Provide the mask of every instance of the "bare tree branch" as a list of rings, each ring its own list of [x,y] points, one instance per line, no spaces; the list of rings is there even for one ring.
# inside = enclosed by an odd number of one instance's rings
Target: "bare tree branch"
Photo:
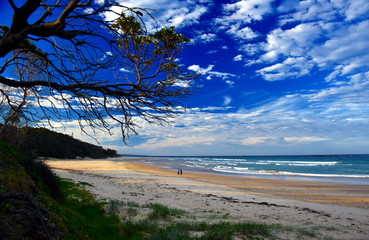
[[[149,10],[138,8],[128,8],[113,1],[107,1],[100,5],[90,0],[60,0],[55,2],[51,0],[25,0],[21,7],[17,7],[12,0],[8,1],[14,11],[11,27],[2,26],[0,36],[0,57],[4,57],[4,63],[0,68],[0,86],[6,86],[11,90],[0,89],[0,97],[9,105],[14,104],[13,97],[23,90],[28,92],[27,97],[29,104],[24,114],[36,125],[44,123],[39,119],[45,119],[50,124],[55,121],[77,120],[82,130],[89,126],[92,130],[104,129],[109,132],[112,127],[111,120],[120,125],[124,141],[131,133],[137,134],[135,118],[141,118],[150,123],[162,124],[176,114],[175,107],[182,105],[182,100],[192,93],[192,82],[197,76],[185,72],[175,63],[188,40],[183,36],[175,32],[174,28],[160,29],[155,32],[148,32],[144,23],[145,16],[152,18]],[[26,69],[30,77],[26,79],[9,77],[9,69],[13,66]],[[104,20],[106,14],[113,14],[118,17],[114,20]],[[31,24],[29,19],[31,15],[35,21]],[[119,7],[119,12],[112,6]],[[20,53],[9,56],[15,52]]]

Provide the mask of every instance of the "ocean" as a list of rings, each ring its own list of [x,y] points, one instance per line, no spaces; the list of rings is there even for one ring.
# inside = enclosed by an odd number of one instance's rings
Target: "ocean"
[[[187,171],[205,173],[209,173],[232,176],[288,180],[315,181],[362,184],[369,184],[369,155],[312,155],[310,156],[233,156],[179,157],[155,157],[147,158],[145,161],[151,164],[175,171],[180,168],[185,172]]]

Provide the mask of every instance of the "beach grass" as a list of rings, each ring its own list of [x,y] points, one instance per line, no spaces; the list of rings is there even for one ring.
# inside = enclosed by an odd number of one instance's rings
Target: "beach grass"
[[[255,223],[240,223],[220,222],[215,224],[211,224],[200,222],[174,221],[186,215],[184,210],[173,209],[157,203],[151,203],[140,206],[138,203],[112,200],[113,201],[96,201],[93,195],[85,189],[86,184],[80,183],[75,183],[70,180],[59,178],[60,185],[65,193],[65,199],[59,202],[55,201],[51,206],[53,212],[65,230],[65,239],[121,239],[174,240],[179,239],[183,240],[192,239],[211,240],[215,239],[226,240],[234,239],[236,236],[240,239],[252,239],[257,240],[266,238],[269,239],[274,239],[273,231],[274,227],[273,225]],[[134,221],[129,217],[137,215],[142,209],[150,209],[151,213],[144,220]],[[118,217],[119,208],[126,208],[125,214],[130,215],[124,220]]]
[[[89,191],[85,190],[86,185],[82,183],[60,178],[60,184],[65,194],[65,200],[61,202],[56,202],[52,209],[56,216],[60,219],[60,223],[64,226],[66,239],[109,239],[146,240],[212,240],[216,239],[223,240],[231,240],[235,239],[246,240],[255,240],[278,239],[287,232],[298,239],[301,238],[318,238],[318,229],[292,227],[279,224],[268,224],[253,222],[240,222],[228,221],[228,214],[219,213],[223,216],[217,223],[199,222],[191,218],[186,211],[175,209],[156,203],[150,203],[142,205],[135,202],[129,201],[107,200],[97,201],[94,196]],[[138,220],[134,218],[144,212],[146,213],[145,217]]]
[[[83,240],[105,239],[150,240],[154,239],[167,240],[185,240],[190,239],[211,240],[215,239],[224,240],[244,240],[279,239],[279,234],[285,232],[288,228],[280,225],[251,222],[236,222],[228,212],[217,210],[204,210],[204,216],[196,218],[188,212],[178,209],[173,209],[158,203],[149,203],[141,205],[131,201],[120,201],[107,199],[98,201],[92,193],[86,190],[94,185],[83,181],[75,181],[57,177],[55,182],[50,185],[51,176],[43,163],[37,163],[28,166],[32,171],[17,165],[2,161],[3,166],[0,170],[0,192],[28,190],[31,195],[31,189],[37,189],[38,193],[39,205],[46,211],[50,213],[49,221],[55,223],[56,233],[64,239],[70,240],[79,239]],[[20,161],[22,157],[16,158],[17,154],[13,153],[5,146],[0,149],[2,159],[8,159],[8,154],[12,155],[15,161]],[[298,236],[316,236],[316,232],[312,232],[307,229],[291,229]],[[6,216],[14,207],[0,208],[0,215]],[[56,187],[63,193],[61,197],[56,197],[51,189]],[[24,229],[13,239],[21,239],[22,234],[28,235],[23,226],[18,229]],[[38,222],[34,221],[25,223],[31,231]],[[50,232],[54,233],[52,224],[50,224]]]
[[[150,219],[155,219],[153,220],[162,219],[167,219],[172,216],[175,217],[179,217],[179,216],[184,214],[185,212],[186,211],[176,209],[172,209],[160,204],[152,203],[150,203],[145,205],[142,207],[150,208],[152,209],[152,213],[149,215]]]
[[[65,194],[65,200],[51,203],[51,208],[55,216],[59,219],[59,223],[64,229],[64,234],[66,239],[120,239],[123,232],[119,218],[115,215],[105,215],[103,209],[104,203],[95,201],[93,195],[82,187],[84,184],[78,184],[66,179],[59,179],[59,183]]]

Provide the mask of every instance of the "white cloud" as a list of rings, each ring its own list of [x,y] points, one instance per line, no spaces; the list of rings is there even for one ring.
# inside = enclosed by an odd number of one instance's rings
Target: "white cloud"
[[[228,15],[218,20],[219,23],[239,22],[248,23],[254,20],[262,20],[265,15],[273,11],[271,3],[275,0],[242,0],[235,3],[228,4],[222,5],[227,14]]]
[[[243,58],[241,54],[238,55],[233,58],[233,61],[242,61]]]
[[[229,96],[223,96],[223,98],[224,100],[222,105],[225,106],[230,105],[232,101],[232,98]]]
[[[285,0],[280,3],[270,0],[244,0],[224,5],[224,16],[219,16],[216,27],[235,41],[225,43],[231,48],[240,50],[243,54],[227,56],[235,61],[247,61],[245,65],[260,64],[257,73],[269,81],[274,81],[305,76],[315,69],[324,70],[327,74],[327,80],[332,82],[332,87],[313,92],[291,93],[274,100],[268,100],[254,108],[234,110],[231,106],[237,99],[233,96],[224,96],[223,107],[194,108],[180,114],[177,119],[170,119],[172,126],[152,126],[139,119],[134,122],[142,126],[138,130],[143,140],[130,149],[115,145],[123,152],[147,153],[176,154],[174,150],[192,148],[188,155],[205,148],[210,152],[216,154],[225,149],[229,151],[223,154],[248,154],[247,150],[258,149],[259,153],[267,152],[272,154],[280,150],[310,153],[324,144],[348,146],[347,149],[360,145],[367,145],[368,139],[361,136],[369,136],[369,112],[368,108],[369,82],[369,44],[367,36],[369,4],[367,0],[329,0],[311,1]],[[174,25],[181,27],[199,24],[213,1],[148,0],[138,1],[129,0],[122,3],[128,5],[155,9],[157,13],[157,21],[160,26]],[[236,75],[231,73],[216,71],[215,63],[204,67],[193,65],[187,69],[203,74],[206,79],[221,79],[231,86]],[[257,31],[251,27],[272,14],[279,14],[277,24],[262,36],[262,31]],[[202,28],[201,34],[197,31],[196,43],[201,41],[208,43],[219,39],[221,35],[216,29]],[[117,130],[115,136],[103,135],[101,142],[119,141],[120,137]],[[223,41],[218,47],[227,50],[227,47]],[[154,27],[155,23],[149,22],[147,27]],[[177,86],[186,86],[187,82],[182,82]],[[77,131],[79,127],[75,126],[72,130]],[[227,149],[237,149],[237,153]]]
[[[204,146],[214,144],[215,141],[216,143],[216,139],[210,137],[188,136],[181,136],[183,137],[170,138],[160,139],[156,139],[154,138],[149,140],[145,143],[139,145],[139,148],[150,150],[167,148],[180,147],[190,147],[198,145]]]
[[[366,0],[357,0],[353,1],[350,1],[349,6],[345,12],[347,20],[352,20],[362,18],[366,18],[367,20],[369,9],[369,2]]]
[[[245,53],[249,56],[253,56],[258,53],[262,51],[262,47],[260,46],[264,46],[264,44],[260,44],[256,43],[257,44],[245,44],[239,47],[239,50]]]
[[[185,112],[180,111],[177,118],[169,119],[172,126],[154,126],[140,119],[135,118],[135,123],[141,126],[138,130],[142,141],[129,148],[121,146],[118,127],[113,135],[99,133],[99,140],[103,145],[105,141],[111,148],[115,148],[121,152],[141,154],[173,154],[180,153],[186,155],[185,149],[192,149],[187,155],[194,153],[205,154],[221,154],[222,150],[226,154],[247,154],[246,149],[253,150],[256,155],[266,153],[271,154],[282,153],[304,153],[308,154],[319,153],[321,146],[327,144],[338,152],[364,145],[365,139],[361,136],[369,136],[369,111],[368,107],[369,83],[367,79],[369,72],[365,74],[352,75],[350,83],[314,92],[302,93],[296,93],[284,96],[255,108],[234,110],[231,106],[233,100],[228,96],[224,96],[224,107],[192,108]],[[86,140],[90,138],[86,135],[78,135],[78,121],[64,123],[67,129],[63,131],[68,134],[74,132],[74,136]],[[346,147],[339,150],[341,144]],[[114,147],[111,142],[117,142]]]
[[[109,57],[113,56],[112,52],[108,51],[107,51],[100,60],[100,61],[104,61],[107,57]]]
[[[258,37],[258,34],[254,32],[251,28],[247,27],[241,27],[240,24],[233,24],[235,25],[231,25],[229,29],[225,32],[228,34],[239,40],[250,40],[255,38]]]
[[[167,9],[163,15],[158,16],[157,20],[161,23],[160,25],[165,27],[174,26],[181,27],[199,23],[199,20],[202,15],[207,11],[206,7],[202,6],[194,5],[196,6],[190,8],[188,7],[169,9]]]
[[[191,85],[191,81],[178,81],[172,86],[175,86],[185,88],[189,88]]]
[[[246,66],[254,64],[268,64],[258,71],[266,80],[280,80],[290,78],[297,78],[309,74],[314,67],[319,70],[326,70],[333,69],[326,79],[333,82],[339,77],[351,75],[369,69],[369,43],[367,40],[367,30],[369,27],[369,20],[362,17],[369,15],[369,3],[362,1],[301,1],[287,0],[282,2],[278,9],[283,14],[278,17],[282,26],[287,23],[294,23],[292,28],[278,26],[267,34],[265,42],[261,43],[244,45],[240,49],[250,56],[254,56],[261,51],[265,53],[259,57],[248,60]],[[290,64],[291,58],[296,63]],[[361,4],[361,9],[357,6]],[[351,22],[354,18],[356,22]]]
[[[190,65],[192,66],[188,67],[189,70],[197,72],[199,74],[204,75],[207,80],[211,80],[215,78],[219,78],[225,81],[225,83],[229,85],[231,87],[233,87],[234,83],[235,82],[230,79],[238,77],[235,74],[222,72],[217,71],[213,71],[214,65],[208,65],[208,67],[206,68],[202,68],[198,65]]]
[[[145,14],[144,15],[144,19],[146,27],[149,31],[159,28],[175,26],[176,27],[182,27],[191,25],[199,23],[200,19],[204,13],[206,13],[208,9],[206,5],[212,4],[210,2],[204,1],[197,2],[193,1],[169,0],[144,0],[140,1],[130,0],[120,0],[121,6],[132,8],[136,7],[154,10],[151,14],[155,17],[155,20]],[[118,15],[113,13],[109,13],[105,15],[106,20],[111,20],[116,19]],[[119,13],[126,8],[115,7],[111,8],[117,13]]]
[[[302,76],[308,74],[310,70],[313,66],[313,64],[304,58],[303,57],[293,58],[289,57],[291,58],[287,58],[284,62],[278,63],[268,67],[266,67],[257,71],[259,73],[263,76],[263,78],[269,81],[283,80],[284,79],[292,77],[297,78]]]
[[[216,34],[212,33],[204,33],[198,36],[190,42],[192,43],[190,44],[194,44],[199,42],[203,43],[207,43],[211,42],[216,41],[218,37],[217,36]]]
[[[285,0],[281,2],[277,9],[280,12],[288,12],[296,8],[300,1],[301,0]]]
[[[257,145],[262,144],[266,142],[272,138],[266,137],[249,137],[251,138],[247,138],[241,139],[240,144],[246,146],[253,145]]]
[[[355,25],[335,31],[330,39],[324,42],[324,44],[316,46],[309,52],[313,61],[321,68],[335,67],[335,76],[351,74],[355,72],[355,70],[365,69],[369,69],[368,59],[369,61],[369,43],[366,39],[367,37],[366,30],[369,26],[369,21],[364,21]]]
[[[120,68],[119,71],[124,72],[133,72],[125,68]]]
[[[325,21],[332,21],[336,20],[338,15],[343,15],[348,3],[351,1],[349,0],[345,3],[341,0],[335,1],[324,0],[318,1],[312,1],[299,1],[299,4],[295,6],[294,12],[286,16],[286,21],[303,21],[307,22],[324,20]],[[355,2],[357,0],[350,0]],[[294,9],[289,9],[292,10]]]
[[[300,24],[295,27],[291,29],[286,30],[282,30],[281,28],[274,30],[271,33],[267,35],[267,41],[264,47],[265,51],[273,56],[271,59],[267,54],[263,56],[262,55],[262,59],[267,61],[269,60],[274,61],[278,55],[291,56],[302,56],[310,49],[314,46],[315,41],[319,38],[322,33],[322,31],[319,25],[311,23]]]
[[[202,68],[198,65],[190,65],[192,66],[188,67],[189,70],[194,71],[200,74],[205,74],[212,70],[214,66],[215,65],[210,65],[206,68]]]
[[[225,32],[238,42],[243,42],[255,39],[260,35],[257,33],[248,26],[246,25],[254,21],[260,21],[267,15],[274,11],[272,5],[273,0],[241,0],[234,3],[223,4],[223,15],[215,19],[215,23],[219,26],[218,28]]]
[[[225,80],[225,81],[230,87],[234,87],[233,86],[235,82],[230,80]]]
[[[95,0],[95,4],[96,3],[100,5],[103,5],[105,2],[105,0]]]
[[[210,74],[212,76],[218,77],[223,79],[224,80],[229,78],[236,77],[236,75],[231,73],[227,73],[215,71],[209,71],[208,74]]]
[[[84,11],[85,14],[90,14],[94,12],[94,9],[92,8],[88,8],[84,9]]]
[[[352,80],[354,84],[326,89],[315,93],[299,94],[293,94],[282,97],[272,102],[250,110],[240,110],[233,112],[206,112],[202,109],[193,109],[173,120],[173,126],[164,131],[150,126],[150,130],[143,128],[145,137],[151,136],[162,143],[169,144],[173,141],[179,144],[176,139],[193,139],[200,146],[215,147],[229,143],[234,146],[267,146],[271,145],[280,146],[284,144],[289,144],[289,146],[309,144],[319,144],[319,142],[331,142],[341,138],[350,139],[362,136],[364,132],[369,134],[369,111],[367,107],[368,102],[366,97],[369,93],[369,83],[364,80],[366,76],[355,76]],[[193,146],[191,141],[184,141],[181,146]],[[224,103],[231,104],[231,99],[225,96]]]

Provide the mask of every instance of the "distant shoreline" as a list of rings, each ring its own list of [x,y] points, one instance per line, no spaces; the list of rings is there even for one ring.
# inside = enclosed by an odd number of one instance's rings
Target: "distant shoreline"
[[[186,158],[197,158],[188,156],[183,157],[178,157],[170,156],[172,157],[154,156],[125,156],[118,158],[111,158],[111,160],[116,161],[125,161],[129,159],[138,160],[136,161],[145,162],[165,169],[169,169],[175,171],[178,167],[182,168],[187,171],[198,173],[206,173],[224,176],[240,177],[249,178],[263,179],[280,180],[285,180],[315,182],[340,183],[344,184],[348,184],[369,185],[369,177],[358,177],[338,175],[332,174],[331,176],[315,174],[296,174],[292,173],[288,174],[284,173],[282,174],[277,172],[275,173],[272,172],[268,173],[243,173],[225,172],[202,168],[185,166],[183,165],[177,166],[165,160],[165,159]],[[342,154],[338,155],[288,155],[289,157],[294,156],[318,157],[325,156],[323,157],[340,156],[368,156],[368,154]],[[215,157],[245,157],[243,156],[212,156]],[[284,155],[279,155],[277,156],[268,156],[271,157],[284,157]],[[265,157],[263,156],[255,156],[258,157]],[[206,158],[205,156],[200,158]]]
[[[313,231],[318,233],[314,239],[330,238],[335,239],[364,239],[369,229],[369,186],[361,185],[323,183],[313,182],[283,181],[263,179],[232,177],[201,173],[183,172],[183,175],[177,175],[176,171],[165,169],[130,158],[126,161],[106,160],[52,160],[47,162],[59,176],[72,179],[77,182],[86,182],[91,184],[85,186],[100,199],[109,199],[136,202],[140,204],[157,203],[173,208],[185,210],[189,216],[193,217],[192,221],[214,222],[219,221],[231,221],[235,222],[250,221],[271,224],[280,224],[294,227],[291,229],[314,229]],[[286,239],[296,239],[293,231],[288,231]]]
[[[307,178],[301,181],[297,178],[289,176],[285,178],[282,176],[274,176],[275,178],[260,176],[255,177],[231,175],[208,172],[194,172],[187,169],[183,169],[183,177],[198,181],[231,187],[252,193],[277,197],[316,202],[337,204],[339,205],[369,208],[369,185],[363,184],[355,184],[334,182],[314,181],[307,181],[311,178]],[[122,157],[120,158],[79,160],[68,159],[70,160],[53,160],[48,162],[53,168],[62,169],[75,169],[83,171],[101,172],[101,171],[119,175],[119,170],[115,170],[116,166],[123,166],[136,172],[149,173],[153,172],[175,177],[178,172],[174,169],[168,169],[151,163],[156,160],[154,158],[132,157]],[[303,198],[299,193],[303,192]],[[322,188],[322,191],[317,190]]]

